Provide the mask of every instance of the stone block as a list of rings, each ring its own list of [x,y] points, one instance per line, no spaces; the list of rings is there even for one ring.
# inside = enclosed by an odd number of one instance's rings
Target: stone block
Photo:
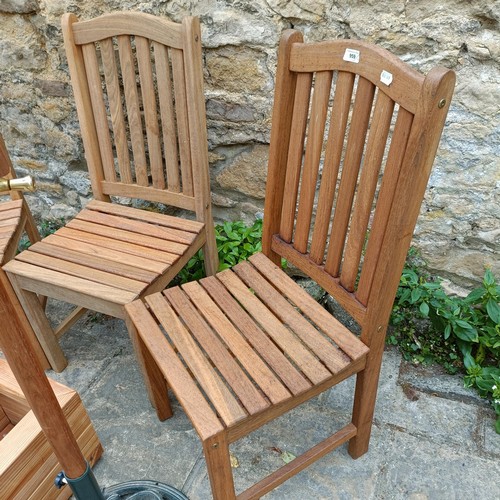
[[[217,176],[216,180],[222,188],[237,191],[246,195],[262,199],[265,197],[265,191],[267,172],[267,166],[269,150],[268,146],[257,145],[250,151],[244,152],[239,156]]]
[[[38,0],[3,0],[0,4],[0,12],[12,13],[19,14],[27,14],[35,12],[39,9],[39,4]]]

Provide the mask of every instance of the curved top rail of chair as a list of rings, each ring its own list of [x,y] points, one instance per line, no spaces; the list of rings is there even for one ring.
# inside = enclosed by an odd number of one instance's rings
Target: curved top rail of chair
[[[174,48],[182,49],[182,25],[172,22],[167,19],[140,12],[119,12],[103,15],[91,20],[76,22],[72,25],[75,43],[79,45],[96,42],[103,39],[121,35],[132,35],[144,37],[158,42]],[[73,14],[65,14],[63,17],[63,23],[68,22],[69,18]]]
[[[337,40],[314,43],[293,43],[291,50],[289,70],[299,72],[308,72],[340,70],[357,74],[370,81],[396,102],[412,113],[415,113],[420,96],[420,91],[425,77],[407,64],[402,65],[402,61],[396,56],[385,49],[362,41],[351,40]]]

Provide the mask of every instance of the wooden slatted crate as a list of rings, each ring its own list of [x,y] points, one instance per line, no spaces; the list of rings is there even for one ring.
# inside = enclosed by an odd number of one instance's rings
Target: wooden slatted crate
[[[54,484],[54,479],[61,468],[56,458],[6,361],[0,358],[0,498],[24,500],[57,499],[67,499],[72,495],[68,485],[58,490]],[[61,406],[83,454],[91,466],[95,464],[103,452],[101,444],[77,392],[57,382],[50,380],[51,385]]]

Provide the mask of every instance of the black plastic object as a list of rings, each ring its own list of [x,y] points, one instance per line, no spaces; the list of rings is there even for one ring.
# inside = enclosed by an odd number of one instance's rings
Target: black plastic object
[[[86,470],[79,478],[73,479],[63,476],[71,489],[75,498],[78,500],[104,500],[105,498],[88,463]]]
[[[121,483],[104,489],[103,493],[105,500],[190,500],[183,493],[169,485],[150,480],[139,480]]]

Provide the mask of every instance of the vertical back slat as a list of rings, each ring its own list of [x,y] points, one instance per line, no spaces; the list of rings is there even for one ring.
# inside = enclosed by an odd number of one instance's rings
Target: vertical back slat
[[[269,152],[268,173],[264,211],[266,215],[263,222],[262,241],[262,250],[276,265],[282,261],[280,255],[271,248],[274,235],[280,232],[283,203],[286,183],[286,173],[290,146],[290,142],[294,142],[301,138],[293,137],[291,131],[293,124],[293,106],[295,99],[298,74],[289,70],[289,60],[291,49],[294,43],[299,43],[303,41],[302,33],[288,29],[282,35],[279,46],[274,103],[273,105],[271,135]]]
[[[132,50],[130,38],[128,35],[119,35],[118,40],[119,56],[122,75],[130,138],[133,155],[136,179],[137,183],[144,186],[148,185],[147,165],[145,151],[143,129],[140,108],[139,97],[136,79],[135,62]]]
[[[131,183],[132,179],[128,145],[119,81],[114,48],[112,40],[108,38],[100,41],[101,55],[109,105],[109,110],[113,129],[114,139],[121,181],[127,183]]]
[[[167,176],[167,183],[169,191],[180,192],[180,183],[177,138],[175,119],[175,114],[173,105],[172,82],[167,48],[163,45],[153,41],[155,59],[156,77],[158,91],[160,112],[162,127],[165,160]]]
[[[281,218],[280,231],[280,235],[284,241],[291,242],[295,217],[298,190],[307,122],[312,80],[312,73],[301,73],[297,75],[296,89],[293,108],[293,114],[291,128],[291,137],[295,138],[290,143],[288,153],[288,164],[286,172],[285,185],[287,187],[284,191]]]
[[[329,245],[325,266],[325,270],[333,276],[338,276],[340,267],[345,240],[361,161],[363,153],[375,89],[375,85],[360,76],[358,83],[343,168],[331,233],[334,237]]]
[[[349,232],[340,278],[341,284],[349,291],[354,291],[354,288],[369,221],[372,206],[379,177],[380,170],[390,128],[395,102],[382,92],[378,92],[368,139],[365,156],[352,217],[352,222]]]
[[[114,165],[114,158],[106,111],[103,98],[100,74],[95,45],[93,44],[86,44],[82,46],[82,53],[85,64],[85,69],[88,82],[88,86],[97,135],[99,149],[101,156],[103,171],[105,179],[109,181],[116,181],[116,175]]]
[[[372,230],[369,236],[366,252],[358,286],[356,293],[357,298],[361,303],[366,304],[369,296],[373,279],[385,232],[385,226],[393,201],[403,157],[402,151],[406,150],[406,146],[409,137],[414,116],[403,108],[399,108],[398,114],[390,146],[384,174],[380,190],[372,224]]]
[[[332,78],[332,71],[325,71],[316,73],[314,92],[310,117],[302,178],[294,243],[294,247],[301,253],[306,253],[316,190],[319,166],[324,138],[326,119],[331,88]]]
[[[339,72],[335,88],[335,93],[331,115],[329,131],[321,182],[318,199],[317,211],[310,252],[310,257],[317,265],[323,262],[327,236],[330,223],[335,190],[345,137],[348,117],[351,104],[352,94],[355,77],[353,73]]]
[[[145,121],[149,155],[149,160],[153,186],[159,189],[165,189],[165,181],[160,138],[159,121],[157,111],[156,96],[154,86],[151,57],[150,41],[146,38],[137,36],[135,38],[137,60],[138,64]]]
[[[183,56],[182,50],[176,49],[171,49],[172,68],[176,109],[176,117],[177,121],[179,149],[181,168],[182,191],[184,195],[193,196],[192,166],[189,140],[189,127],[187,106],[186,89],[185,74]]]

